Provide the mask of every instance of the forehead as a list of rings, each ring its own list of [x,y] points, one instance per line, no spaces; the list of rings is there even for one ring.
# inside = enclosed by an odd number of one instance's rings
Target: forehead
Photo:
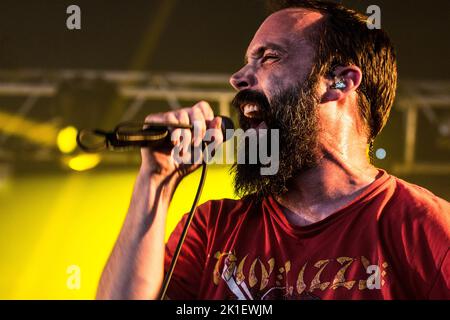
[[[247,50],[247,55],[250,55],[261,47],[279,45],[285,47],[289,45],[289,44],[302,42],[305,38],[309,28],[313,28],[316,23],[324,16],[321,13],[299,8],[293,9],[285,9],[277,12],[269,16],[261,25],[255,34]]]

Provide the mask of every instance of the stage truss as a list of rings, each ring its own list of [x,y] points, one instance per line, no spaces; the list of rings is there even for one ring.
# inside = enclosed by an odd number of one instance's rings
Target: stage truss
[[[62,82],[79,79],[92,80],[100,80],[112,83],[116,86],[119,95],[130,100],[119,121],[131,120],[139,111],[145,101],[154,100],[166,100],[169,108],[176,109],[180,107],[180,100],[191,100],[195,101],[204,100],[217,103],[220,114],[228,116],[231,114],[230,103],[235,94],[228,82],[229,75],[219,74],[199,74],[172,72],[158,73],[131,71],[70,70],[44,71],[40,70],[16,70],[12,71],[0,71],[0,96],[19,97],[24,98],[22,104],[17,106],[15,116],[26,118],[38,99],[42,97],[52,97],[56,95]],[[417,147],[418,123],[418,115],[423,113],[427,120],[434,124],[443,135],[450,135],[450,81],[409,80],[400,82],[400,88],[394,107],[405,114],[406,123],[404,131],[403,159],[393,165],[392,171],[397,174],[450,174],[450,159],[442,163],[426,163],[418,161],[415,155]],[[10,134],[0,128],[0,158],[7,158],[7,140]],[[449,119],[441,119],[436,114],[437,109],[449,111]],[[115,157],[105,157],[106,161],[122,161]]]

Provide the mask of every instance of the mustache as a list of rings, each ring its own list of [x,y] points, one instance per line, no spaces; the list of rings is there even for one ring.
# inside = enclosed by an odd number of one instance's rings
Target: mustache
[[[247,104],[255,104],[259,106],[262,112],[266,111],[270,108],[270,104],[268,99],[265,94],[259,91],[247,89],[238,92],[232,100],[231,105],[235,108],[240,112],[241,111],[240,106]]]

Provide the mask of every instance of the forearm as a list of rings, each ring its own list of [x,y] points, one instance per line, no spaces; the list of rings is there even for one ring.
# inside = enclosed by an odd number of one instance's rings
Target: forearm
[[[153,299],[157,298],[163,279],[164,273],[165,230],[167,210],[176,185],[173,181],[163,180],[145,170],[141,169],[137,177],[129,209],[121,231],[101,277],[97,293],[97,299]]]

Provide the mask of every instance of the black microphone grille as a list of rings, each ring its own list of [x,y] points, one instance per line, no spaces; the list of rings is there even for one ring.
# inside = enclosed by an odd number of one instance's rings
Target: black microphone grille
[[[224,141],[228,140],[234,135],[232,134],[227,134],[225,130],[230,129],[234,130],[235,128],[233,121],[228,117],[224,116],[220,116],[222,120],[221,128],[224,139]]]
[[[222,120],[222,128],[223,130],[230,129],[234,129],[235,127],[233,122],[231,118],[224,116],[220,116]]]

